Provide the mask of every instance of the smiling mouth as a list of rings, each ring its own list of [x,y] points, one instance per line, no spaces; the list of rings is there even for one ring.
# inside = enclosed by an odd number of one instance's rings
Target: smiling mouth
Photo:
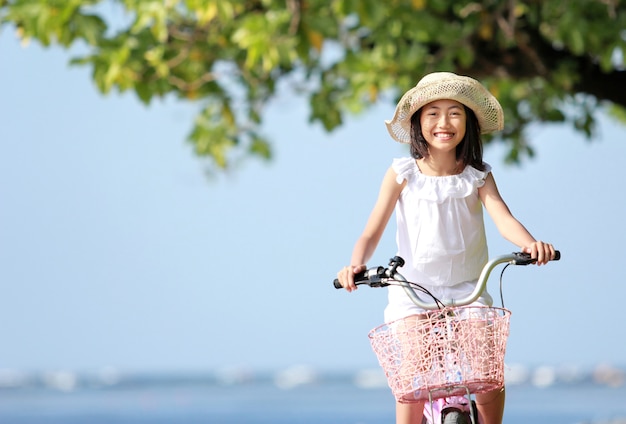
[[[434,134],[437,138],[445,140],[451,139],[454,137],[454,133],[443,133],[439,132]]]

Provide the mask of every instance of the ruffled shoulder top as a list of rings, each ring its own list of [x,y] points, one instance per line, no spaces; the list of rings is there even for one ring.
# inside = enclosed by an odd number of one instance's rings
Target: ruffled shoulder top
[[[441,202],[449,198],[464,198],[470,195],[478,188],[484,185],[486,177],[491,171],[491,166],[485,163],[485,171],[478,170],[470,166],[466,166],[464,170],[459,174],[448,176],[431,176],[422,174],[415,159],[411,157],[395,158],[392,163],[392,168],[397,173],[396,181],[400,184],[405,180],[417,197],[426,200]]]

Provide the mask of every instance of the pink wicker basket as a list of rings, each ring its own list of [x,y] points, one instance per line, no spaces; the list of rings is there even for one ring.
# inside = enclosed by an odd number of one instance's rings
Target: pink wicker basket
[[[429,399],[429,392],[433,399],[449,396],[464,395],[467,387],[472,393],[482,393],[501,388],[504,383],[504,358],[509,330],[510,311],[500,308],[477,306],[466,306],[441,309],[407,317],[375,328],[369,334],[372,347],[384,371],[393,394],[399,402],[410,403]]]

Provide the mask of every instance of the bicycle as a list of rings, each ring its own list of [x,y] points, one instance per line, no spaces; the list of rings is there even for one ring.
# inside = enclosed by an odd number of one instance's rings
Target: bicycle
[[[370,331],[368,335],[373,349],[385,373],[390,388],[397,401],[407,403],[425,401],[423,424],[479,424],[477,409],[473,395],[499,389],[504,386],[504,357],[509,330],[510,311],[505,309],[502,290],[502,279],[504,271],[509,265],[528,265],[535,262],[528,254],[519,252],[492,258],[484,267],[473,292],[462,299],[437,299],[421,285],[406,280],[398,271],[404,264],[404,260],[398,256],[391,258],[387,269],[381,266],[368,269],[354,276],[355,284],[373,287],[402,286],[411,300],[426,312],[381,325]],[[500,297],[503,307],[483,306],[471,306],[481,295],[494,268],[502,263],[507,263],[500,275]],[[417,295],[416,290],[432,298],[433,302],[425,302]],[[338,289],[343,287],[336,278],[333,285]],[[555,261],[560,259],[560,252],[556,251]]]

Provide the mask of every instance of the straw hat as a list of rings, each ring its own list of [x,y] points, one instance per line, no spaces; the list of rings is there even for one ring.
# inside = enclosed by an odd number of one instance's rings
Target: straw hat
[[[410,144],[410,132],[411,126],[410,121],[413,114],[423,106],[435,100],[449,99],[458,101],[473,110],[477,117],[482,134],[486,134],[503,129],[504,121],[503,110],[497,99],[478,81],[466,76],[461,76],[448,72],[439,72],[425,75],[416,86],[405,93],[400,100],[397,106],[392,120],[385,121],[389,134],[398,142]]]

